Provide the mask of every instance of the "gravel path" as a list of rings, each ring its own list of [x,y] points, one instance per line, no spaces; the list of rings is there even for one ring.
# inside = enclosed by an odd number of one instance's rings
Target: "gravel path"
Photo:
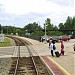
[[[11,58],[0,58],[0,75],[8,75],[9,74],[9,70],[11,66],[11,61],[12,63]]]

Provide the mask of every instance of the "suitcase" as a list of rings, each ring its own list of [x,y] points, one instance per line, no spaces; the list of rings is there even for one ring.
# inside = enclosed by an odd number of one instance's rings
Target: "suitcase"
[[[55,50],[55,53],[56,57],[59,57],[60,55],[59,51],[57,50]]]

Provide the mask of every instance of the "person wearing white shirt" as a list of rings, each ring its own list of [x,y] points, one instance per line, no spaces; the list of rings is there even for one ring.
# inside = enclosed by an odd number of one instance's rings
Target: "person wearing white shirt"
[[[49,47],[49,49],[51,50],[51,54],[54,58],[53,49],[54,51],[53,47],[53,44],[52,41]]]

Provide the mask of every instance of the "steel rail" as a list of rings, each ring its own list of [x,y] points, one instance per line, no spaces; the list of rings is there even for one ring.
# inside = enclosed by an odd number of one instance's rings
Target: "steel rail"
[[[18,44],[19,47],[19,49],[18,49],[18,59],[17,60],[15,71],[14,75],[16,75],[17,74],[18,65],[19,65],[19,58],[20,58],[20,44],[19,45],[17,41],[19,41],[24,44],[23,45],[25,45],[27,48],[31,58],[35,69],[36,75],[38,75],[38,72],[33,56],[32,52],[30,50],[27,45],[30,44],[25,41],[23,39],[20,38],[17,38],[17,37],[10,37],[10,38],[14,39],[17,45]],[[16,41],[16,40],[18,40]],[[15,40],[16,39],[16,40]]]
[[[14,74],[15,75],[17,74],[18,65],[19,65],[20,53],[20,46],[18,46],[18,53],[17,58],[18,56],[16,66]]]
[[[34,60],[32,52],[31,52],[26,43],[23,39],[19,38],[21,39],[18,38],[18,40],[19,40],[23,43],[25,43],[23,44],[27,47],[29,54],[30,52],[30,56],[33,62],[35,69],[36,75],[38,75],[38,71]]]
[[[30,54],[30,58],[31,57],[35,68],[36,74],[37,75],[38,75],[38,71],[34,60],[32,53],[28,47],[29,46],[26,46]]]

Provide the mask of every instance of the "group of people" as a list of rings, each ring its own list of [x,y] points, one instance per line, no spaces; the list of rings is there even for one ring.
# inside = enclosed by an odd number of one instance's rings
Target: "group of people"
[[[60,54],[58,50],[56,50],[55,41],[54,40],[50,40],[49,43],[49,48],[51,52],[51,56],[54,57],[54,51],[57,58],[58,57],[61,55],[64,55],[64,45],[62,40],[61,43],[61,50]]]

